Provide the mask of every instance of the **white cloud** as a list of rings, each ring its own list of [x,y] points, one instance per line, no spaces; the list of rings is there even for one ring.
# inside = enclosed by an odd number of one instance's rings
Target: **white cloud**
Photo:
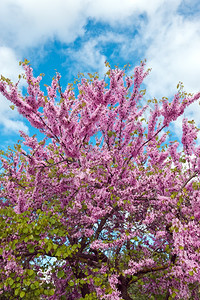
[[[2,75],[11,79],[11,80],[16,82],[18,80],[18,76],[21,72],[22,74],[22,69],[19,65],[19,62],[20,58],[16,56],[14,50],[8,47],[0,47],[0,75]]]
[[[150,15],[154,14],[157,9],[167,1],[165,0],[153,0],[150,4],[149,0],[123,0],[123,4],[121,0],[95,0],[97,1],[90,0],[90,4],[88,8],[88,15],[100,21],[106,22],[112,25],[117,25],[126,26],[132,24],[137,24],[137,17],[141,14],[145,14]]]
[[[105,66],[105,62],[107,59],[106,55],[104,54],[107,47],[109,47],[109,43],[116,43],[116,48],[123,44],[126,40],[126,36],[121,34],[117,34],[109,33],[105,32],[97,37],[90,38],[88,41],[84,42],[81,48],[77,50],[73,50],[69,49],[62,51],[74,62],[73,67],[73,74],[77,74],[79,72],[84,69],[89,72],[97,72],[100,74],[100,78],[104,76],[108,69]],[[112,53],[109,55],[112,56]]]
[[[56,1],[42,0],[32,0],[28,1],[24,0],[1,0],[0,9],[0,21],[1,29],[0,40],[5,43],[21,49],[28,47],[33,47],[43,43],[50,39],[56,38],[66,43],[74,41],[77,36],[84,33],[83,27],[86,21],[85,13],[87,1],[76,0],[70,1],[60,0]]]
[[[170,21],[168,22],[163,18],[160,22],[158,31],[156,27],[157,24],[151,24],[150,32],[151,30],[150,44],[146,51],[146,56],[148,64],[152,69],[152,72],[147,81],[148,89],[152,96],[159,97],[172,95],[176,90],[176,85],[180,80],[184,83],[186,91],[191,92],[197,92],[200,88],[199,77],[200,79],[200,58],[199,54],[200,50],[200,20],[195,20],[193,21],[185,19],[181,16],[176,15],[172,15]]]
[[[29,132],[28,128],[22,121],[9,119],[0,113],[0,123],[2,127],[3,125],[3,130],[4,134],[17,133],[18,135],[19,131],[20,130],[28,134]],[[1,104],[1,100],[0,102]]]
[[[148,23],[144,24],[142,31],[142,36],[144,41],[143,45],[145,49],[144,54],[147,61],[147,67],[151,67],[152,71],[146,80],[147,90],[150,97],[155,97],[159,99],[164,96],[171,97],[178,91],[176,87],[179,81],[183,82],[185,91],[189,93],[194,93],[200,91],[200,55],[200,19],[196,17],[192,18],[189,16],[181,15],[179,12],[180,3],[183,7],[183,1],[169,1],[167,7],[162,6],[161,9],[149,18]],[[194,119],[197,125],[200,126],[199,115],[199,103],[195,103],[186,109],[184,116],[190,119]],[[182,129],[182,116],[176,121],[172,127],[174,132],[179,136]]]
[[[74,61],[73,66],[73,74],[77,74],[78,72],[82,72],[83,68],[87,71],[91,71],[90,70],[95,72],[97,71],[101,74],[105,73],[105,67],[104,63],[106,59],[104,55],[100,53],[100,51],[97,47],[96,48],[97,44],[96,40],[90,40],[84,44],[82,48],[76,51],[68,50],[64,52],[70,57],[70,60]]]
[[[66,43],[72,42],[79,36],[84,35],[84,25],[87,23],[88,17],[96,21],[102,21],[112,25],[125,27],[128,25],[133,24],[137,25],[137,18],[141,13],[145,13],[151,16],[162,4],[166,3],[166,0],[156,0],[152,1],[150,6],[148,0],[123,0],[123,4],[121,0],[62,0],[52,1],[46,0],[1,0],[0,7],[0,24],[1,28],[0,37],[0,42],[7,45],[11,45],[16,48],[23,49],[27,47],[33,47],[37,45],[42,44],[48,40],[56,39]]]
[[[22,131],[28,132],[28,128],[22,121],[18,120],[20,118],[18,113],[16,110],[12,111],[9,106],[12,104],[6,98],[1,95],[0,96],[0,124],[3,128],[3,132],[7,134],[13,132],[17,133],[20,130],[24,130]],[[13,81],[13,82],[17,82],[19,73],[22,73],[22,69],[19,65],[19,60],[12,49],[7,47],[0,47],[0,74],[1,74],[5,77],[7,77]]]
[[[10,102],[1,95],[0,96],[0,125],[4,134],[17,133],[21,130],[27,133],[29,132],[28,128],[21,119],[22,119],[16,109],[14,110],[15,111],[11,110],[10,106],[12,103]]]

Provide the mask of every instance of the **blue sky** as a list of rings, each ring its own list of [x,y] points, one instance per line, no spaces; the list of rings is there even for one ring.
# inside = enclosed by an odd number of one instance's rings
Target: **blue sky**
[[[109,61],[112,66],[117,65],[122,68],[126,63],[131,63],[130,73],[141,60],[147,59],[147,64],[152,70],[145,82],[149,98],[172,97],[176,90],[177,82],[182,81],[187,92],[195,92],[200,91],[200,0],[194,0],[55,0],[0,0],[0,73],[16,81],[22,70],[17,63],[25,58],[31,61],[35,76],[41,73],[45,73],[43,84],[49,84],[56,70],[61,73],[63,87],[74,80],[78,72],[88,73],[99,72],[101,77],[106,70],[104,62]],[[19,138],[18,130],[23,130],[31,134],[36,133],[23,118],[16,111],[12,111],[9,107],[10,103],[0,95],[0,129],[1,149],[14,144]],[[197,102],[187,110],[185,115],[194,120],[200,125],[199,115],[200,107]],[[174,133],[179,134],[181,126],[180,118],[173,126]]]

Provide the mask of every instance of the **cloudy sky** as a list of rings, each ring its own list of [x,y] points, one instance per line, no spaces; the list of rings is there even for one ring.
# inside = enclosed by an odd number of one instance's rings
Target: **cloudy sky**
[[[54,75],[56,70],[62,74],[62,83],[66,86],[68,82],[72,82],[78,72],[99,72],[102,77],[106,69],[104,63],[106,59],[112,66],[117,65],[122,68],[126,63],[131,63],[131,70],[143,60],[147,59],[147,67],[153,68],[145,83],[149,96],[153,98],[172,97],[176,90],[177,82],[182,81],[187,92],[195,92],[200,91],[200,0],[194,0],[55,0],[0,0],[0,74],[17,81],[18,75],[21,71],[18,62],[26,58],[31,62],[35,76],[41,73],[45,73],[44,83],[48,84]],[[10,104],[0,95],[0,129],[1,148],[17,141],[19,137],[18,130],[21,129],[30,133],[33,131],[25,120],[9,108]],[[187,110],[186,114],[200,125],[200,107],[197,102]],[[179,132],[181,125],[180,120],[174,127],[175,132]]]

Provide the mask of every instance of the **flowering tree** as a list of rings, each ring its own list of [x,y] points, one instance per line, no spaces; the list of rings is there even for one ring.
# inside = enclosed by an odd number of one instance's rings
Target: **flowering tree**
[[[35,128],[39,129],[44,136],[43,141],[38,141],[36,136],[31,137],[22,132],[23,144],[30,149],[25,151],[20,143],[6,152],[1,152],[2,171],[1,176],[0,223],[0,288],[2,299],[135,299],[135,293],[148,294],[148,299],[199,299],[200,265],[200,186],[199,182],[200,168],[200,146],[195,145],[198,131],[193,122],[183,119],[182,146],[176,141],[170,141],[166,128],[184,113],[185,108],[200,98],[200,93],[193,95],[186,95],[181,86],[171,102],[164,97],[158,104],[156,100],[146,101],[141,85],[148,72],[144,72],[144,63],[134,69],[134,77],[126,77],[123,70],[109,69],[105,80],[99,80],[96,75],[81,79],[76,97],[71,84],[62,92],[59,73],[53,80],[51,86],[47,86],[47,96],[40,89],[41,76],[34,79],[30,65],[23,63],[27,85],[27,95],[23,96],[18,89],[18,85],[3,77],[0,82],[0,91]]]

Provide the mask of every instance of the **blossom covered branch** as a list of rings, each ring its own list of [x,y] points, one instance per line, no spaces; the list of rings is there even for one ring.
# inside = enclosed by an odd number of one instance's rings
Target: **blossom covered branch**
[[[147,295],[171,297],[178,299],[199,299],[200,257],[199,247],[200,227],[200,187],[199,183],[200,167],[200,148],[196,143],[198,130],[193,122],[184,119],[181,143],[172,140],[168,142],[168,126],[184,113],[185,109],[200,98],[200,92],[192,96],[178,92],[170,102],[164,98],[152,108],[146,100],[141,86],[148,73],[144,70],[145,64],[136,67],[132,77],[127,77],[122,69],[109,69],[104,80],[90,74],[90,79],[82,78],[78,86],[78,96],[73,90],[72,85],[68,85],[63,93],[58,72],[45,93],[40,89],[41,77],[34,78],[31,66],[23,62],[27,87],[27,95],[23,95],[16,84],[2,77],[0,81],[0,91],[34,127],[46,136],[41,142],[35,136],[31,137],[22,132],[23,144],[17,144],[13,150],[1,151],[0,159],[2,164],[0,202],[0,292],[5,299],[23,298],[30,299],[119,299],[131,300],[136,291]],[[25,152],[23,145],[30,149]]]

